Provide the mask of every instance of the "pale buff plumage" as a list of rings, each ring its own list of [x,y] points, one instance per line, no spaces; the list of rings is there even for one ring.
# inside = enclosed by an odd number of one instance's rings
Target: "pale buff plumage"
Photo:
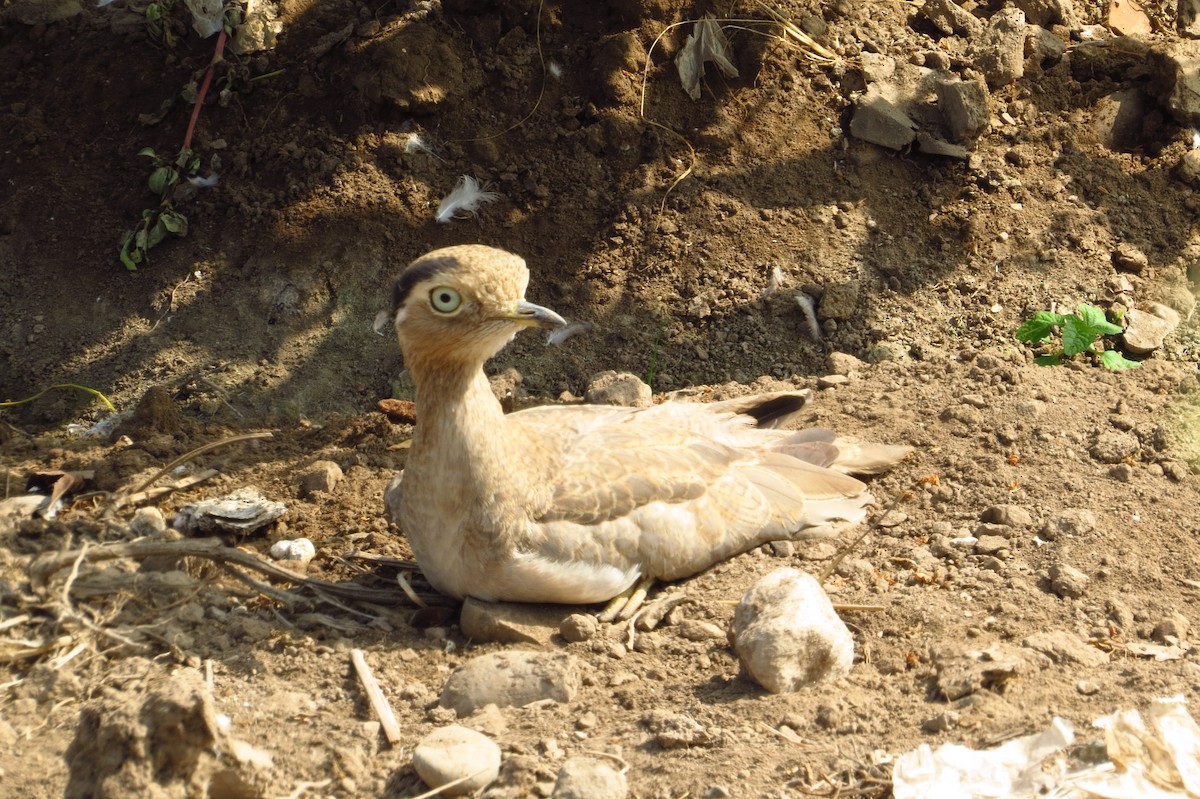
[[[847,447],[822,430],[794,432],[776,428],[794,417],[809,397],[806,392],[765,395],[709,404],[670,402],[643,409],[603,406],[544,406],[504,416],[483,371],[483,364],[524,327],[564,325],[560,316],[523,299],[529,275],[522,258],[487,246],[467,245],[434,251],[413,262],[396,283],[394,319],[405,362],[417,386],[417,423],[405,470],[389,486],[385,501],[431,585],[450,596],[494,600],[593,603],[614,598],[645,577],[675,581],[767,541],[827,534],[832,522],[861,520],[871,499],[863,483],[844,472],[879,472],[907,455],[907,447]]]

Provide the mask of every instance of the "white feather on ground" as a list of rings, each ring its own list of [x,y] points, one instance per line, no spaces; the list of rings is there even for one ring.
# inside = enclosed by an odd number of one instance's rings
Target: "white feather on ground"
[[[439,204],[436,216],[437,222],[446,223],[460,215],[473,215],[483,202],[493,202],[501,198],[498,193],[485,190],[476,178],[464,175],[459,180],[452,191]]]

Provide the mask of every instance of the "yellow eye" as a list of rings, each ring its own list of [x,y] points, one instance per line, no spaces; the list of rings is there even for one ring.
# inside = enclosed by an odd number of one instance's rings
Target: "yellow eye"
[[[430,296],[430,301],[433,308],[437,311],[443,313],[452,313],[458,310],[462,303],[462,297],[458,291],[449,287],[439,287],[432,290]]]

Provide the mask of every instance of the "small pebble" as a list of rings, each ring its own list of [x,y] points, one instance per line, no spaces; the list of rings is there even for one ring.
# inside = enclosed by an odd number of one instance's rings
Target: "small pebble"
[[[456,785],[443,789],[442,794],[453,796],[470,794],[482,789],[498,777],[501,760],[501,749],[485,735],[458,725],[449,725],[430,733],[417,744],[412,756],[412,767],[430,788],[436,789],[463,778],[469,778]]]
[[[271,546],[269,553],[272,559],[282,561],[292,561],[306,564],[315,557],[315,546],[312,541],[306,538],[298,538],[277,541]]]

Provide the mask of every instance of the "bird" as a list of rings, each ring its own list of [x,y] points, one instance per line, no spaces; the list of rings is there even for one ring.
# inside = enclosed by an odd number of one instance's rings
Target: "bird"
[[[850,473],[879,474],[909,455],[909,446],[846,443],[827,429],[785,430],[810,403],[809,391],[776,392],[711,403],[669,401],[643,408],[601,405],[544,405],[505,414],[487,379],[483,366],[525,328],[560,328],[567,323],[558,313],[525,299],[530,274],[523,257],[485,245],[458,245],[431,251],[411,262],[394,283],[392,316],[403,361],[416,386],[414,431],[404,467],[385,489],[385,508],[408,540],[420,570],[435,590],[458,599],[586,605],[612,601],[625,618],[621,600],[644,591],[653,582],[689,578],[724,560],[770,541],[828,536],[844,525],[862,520],[873,500],[865,484]]]

